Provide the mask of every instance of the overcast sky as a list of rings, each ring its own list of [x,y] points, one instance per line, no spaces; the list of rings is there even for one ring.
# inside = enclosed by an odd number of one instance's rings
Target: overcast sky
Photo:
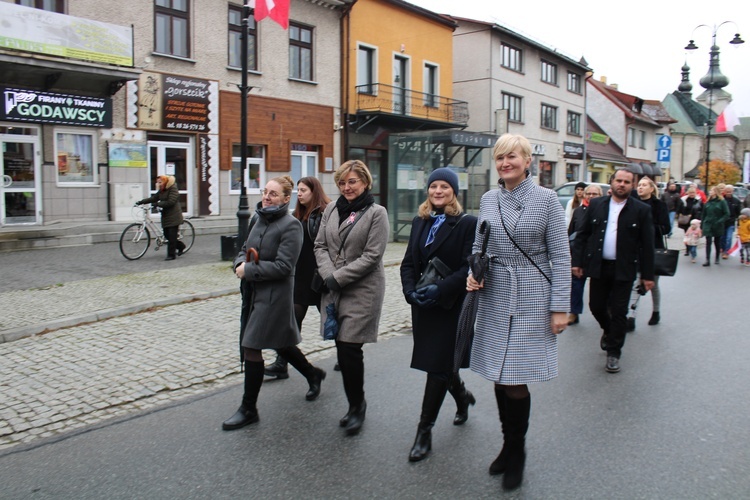
[[[694,98],[704,91],[698,81],[708,72],[709,54],[714,26],[732,20],[717,30],[717,44],[720,49],[720,69],[731,83],[723,89],[733,95],[732,106],[737,116],[750,118],[750,3],[746,0],[716,0],[707,2],[663,0],[631,0],[613,3],[576,0],[528,0],[513,2],[494,0],[406,0],[435,12],[497,23],[531,38],[576,60],[584,57],[594,72],[594,79],[606,75],[608,84],[618,84],[620,91],[645,99],[663,100],[666,95],[676,91],[681,79],[681,66],[688,61]],[[747,43],[740,45],[729,45],[730,41],[738,31]],[[691,38],[700,49],[692,51],[683,50]],[[709,26],[693,30],[702,23]]]

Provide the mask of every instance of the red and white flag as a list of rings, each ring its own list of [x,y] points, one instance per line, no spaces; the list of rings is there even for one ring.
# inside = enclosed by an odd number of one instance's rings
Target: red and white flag
[[[269,17],[277,23],[284,29],[288,29],[289,20],[290,0],[248,0],[247,6],[254,9],[254,17],[257,22],[267,17]]]
[[[731,106],[727,106],[724,110],[719,116],[716,123],[715,127],[716,133],[725,132],[732,132],[735,126],[740,125],[740,121],[732,109]]]
[[[733,245],[729,250],[727,254],[731,256],[735,256],[740,253],[740,248],[741,244],[739,239],[737,239]]]

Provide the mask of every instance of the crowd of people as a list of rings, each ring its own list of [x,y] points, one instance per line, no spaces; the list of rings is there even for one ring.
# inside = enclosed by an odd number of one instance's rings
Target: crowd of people
[[[489,466],[489,475],[503,475],[503,488],[513,490],[523,483],[531,405],[530,385],[551,380],[558,375],[558,335],[581,321],[586,280],[590,280],[589,309],[602,330],[599,347],[606,352],[605,372],[618,373],[628,325],[630,294],[652,294],[653,310],[649,325],[660,323],[660,292],[654,264],[656,249],[663,248],[676,223],[685,233],[686,253],[694,263],[702,237],[706,239],[706,266],[710,266],[712,248],[716,250],[715,263],[727,258],[737,224],[742,265],[750,265],[750,208],[732,200],[731,186],[715,185],[704,203],[694,185],[683,194],[670,182],[661,197],[653,180],[622,168],[615,171],[605,194],[598,184],[577,183],[574,198],[564,210],[553,191],[536,185],[530,174],[533,147],[523,135],[503,134],[493,148],[499,186],[482,195],[478,216],[466,214],[459,200],[459,176],[449,168],[435,168],[426,179],[425,197],[414,218],[400,273],[403,296],[411,308],[413,341],[411,367],[426,374],[415,438],[407,457],[410,462],[420,462],[432,453],[432,431],[447,394],[451,395],[456,407],[453,425],[464,425],[476,400],[458,373],[466,367],[492,383],[502,434],[500,453]],[[287,379],[289,363],[308,380],[307,401],[317,400],[327,373],[309,362],[298,347],[303,319],[311,305],[320,311],[320,335],[334,342],[348,408],[339,423],[348,437],[360,433],[366,417],[364,344],[376,342],[385,291],[384,254],[390,231],[387,210],[374,201],[372,175],[363,161],[349,160],[333,173],[339,196],[331,201],[316,177],[301,178],[297,184],[297,204],[290,214],[289,205],[294,185],[290,176],[273,177],[266,185],[233,269],[241,281],[240,358],[244,368],[244,390],[239,409],[222,425],[228,431],[259,422],[257,402],[264,375]],[[457,347],[468,323],[471,334],[470,348],[465,352]],[[263,349],[276,350],[277,360],[264,367]],[[475,276],[474,263],[481,258],[487,267]]]

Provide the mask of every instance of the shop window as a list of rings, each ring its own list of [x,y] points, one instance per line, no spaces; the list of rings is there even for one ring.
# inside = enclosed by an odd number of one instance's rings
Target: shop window
[[[64,186],[96,185],[97,179],[97,166],[95,133],[79,131],[65,131],[55,130],[54,152],[57,175],[57,185]]]
[[[242,46],[242,7],[235,5],[229,5],[228,20],[229,51],[228,56],[228,66],[235,68],[242,68],[241,54]],[[251,8],[248,20],[248,62],[247,69],[257,71],[257,36],[256,25]]]
[[[189,36],[189,26],[190,22],[189,13],[188,0],[155,0],[154,14],[155,16],[155,52],[163,54],[181,57],[190,57]]]
[[[265,186],[266,178],[264,152],[264,147],[257,145],[247,145],[247,161],[245,171],[245,185],[247,194],[260,194],[260,189]],[[232,149],[232,165],[229,190],[229,194],[241,194],[241,145],[235,144]]]
[[[47,11],[64,14],[64,0],[16,0],[15,4],[25,6]]]
[[[289,77],[295,79],[309,81],[313,81],[313,43],[312,28],[302,26],[294,23],[290,23],[289,30]]]

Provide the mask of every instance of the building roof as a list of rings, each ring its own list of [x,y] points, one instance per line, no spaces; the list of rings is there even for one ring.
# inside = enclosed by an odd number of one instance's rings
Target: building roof
[[[599,160],[609,162],[626,164],[630,162],[624,155],[622,150],[615,142],[611,140],[594,120],[587,116],[587,129],[586,150],[588,159]],[[602,136],[606,137],[606,143],[601,141],[591,139],[598,136]]]
[[[458,25],[450,16],[439,14],[402,0],[382,0],[382,1],[404,9],[449,27],[455,30]]]
[[[592,85],[612,102],[621,109],[627,118],[635,120],[648,125],[659,127],[662,125],[655,120],[647,113],[643,110],[644,100],[640,98],[620,91],[615,87],[604,83],[593,78],[588,78],[588,82]]]
[[[644,100],[642,110],[655,121],[662,124],[668,124],[675,123],[678,121],[671,116],[667,110],[659,100]]]

